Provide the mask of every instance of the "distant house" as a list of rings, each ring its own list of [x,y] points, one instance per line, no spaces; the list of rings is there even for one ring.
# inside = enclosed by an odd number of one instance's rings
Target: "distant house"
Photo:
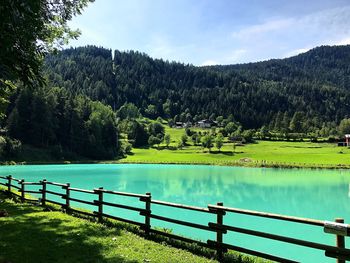
[[[175,128],[183,128],[184,125],[183,122],[175,122]]]
[[[347,146],[350,146],[350,134],[345,134],[345,141]]]
[[[202,128],[207,128],[216,127],[217,125],[217,123],[213,121],[208,119],[204,119],[204,120],[199,121],[198,120],[197,125]]]
[[[348,146],[349,148],[350,144],[350,134],[345,134],[344,138],[345,136],[345,142],[338,142],[338,146]]]

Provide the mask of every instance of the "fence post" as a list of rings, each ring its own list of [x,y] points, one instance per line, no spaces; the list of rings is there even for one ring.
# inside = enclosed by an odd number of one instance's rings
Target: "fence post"
[[[98,196],[98,202],[97,200],[98,205],[98,209],[97,213],[98,217],[98,222],[101,223],[103,222],[103,214],[102,216],[103,212],[103,187],[99,187],[98,189],[94,189],[94,191]]]
[[[151,193],[147,192],[146,195],[148,196],[145,200],[145,211],[146,209],[145,218],[145,234],[148,235],[149,235],[151,226],[150,222],[151,206]]]
[[[226,213],[223,210],[217,209],[217,222],[216,222],[219,228],[216,233],[217,254],[217,258],[221,261],[223,257],[223,253],[224,251],[222,247],[223,239],[223,232],[220,228],[223,224],[223,218]],[[219,202],[218,201],[217,206],[223,206],[223,202]]]
[[[336,246],[339,248],[345,248],[345,237],[340,235],[336,235]],[[337,223],[344,223],[344,219],[342,218],[336,218],[335,221]],[[337,259],[336,262],[339,263],[345,263],[345,260],[343,259]]]
[[[66,202],[65,206],[66,212],[67,213],[69,212],[70,204],[70,183],[66,183],[66,184],[63,188],[67,189],[66,190],[66,194],[65,196],[66,198]]]
[[[22,179],[19,183],[21,184],[21,202],[23,203],[25,200],[25,186],[24,181],[26,180]]]
[[[46,195],[47,181],[45,178],[42,182],[41,180],[42,186],[42,192],[41,205],[44,206],[46,205]]]
[[[8,194],[11,194],[11,190],[12,176],[10,175],[7,177],[8,181]]]

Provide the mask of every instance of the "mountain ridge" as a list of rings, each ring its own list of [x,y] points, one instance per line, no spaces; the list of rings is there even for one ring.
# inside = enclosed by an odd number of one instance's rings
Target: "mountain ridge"
[[[311,130],[315,128],[319,129],[326,123],[336,123],[350,115],[349,107],[350,91],[350,45],[345,46],[321,46],[290,58],[278,59],[242,64],[207,66],[197,66],[151,58],[147,54],[135,51],[122,52],[114,49],[114,57],[111,49],[92,46],[72,48],[61,51],[58,55],[50,55],[46,60],[46,72],[51,85],[64,87],[73,92],[82,93],[95,100],[99,100],[112,106],[115,110],[127,102],[134,103],[145,116],[153,118],[160,116],[164,118],[185,121],[231,115],[246,128],[258,128],[264,125],[274,126],[278,115],[285,114],[289,119],[297,112],[302,112]]]

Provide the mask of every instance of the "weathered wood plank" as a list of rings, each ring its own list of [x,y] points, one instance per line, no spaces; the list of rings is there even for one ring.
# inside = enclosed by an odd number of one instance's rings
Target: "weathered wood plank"
[[[69,187],[69,190],[77,192],[87,193],[91,194],[95,194],[95,192],[91,190],[87,190],[78,188]]]
[[[67,198],[66,196],[61,197],[66,200],[68,199],[68,200],[72,201],[86,204],[96,206],[97,206],[99,205],[94,202],[92,201],[87,201],[75,198],[70,198],[72,197]]]
[[[215,232],[216,232],[216,229],[214,229],[206,225],[203,225],[195,223],[185,221],[174,219],[167,217],[151,214],[150,217],[154,219],[155,219],[172,223],[186,226],[199,229]]]
[[[177,208],[190,210],[202,212],[209,213],[216,213],[206,208],[200,207],[192,206],[181,204],[168,202],[157,200],[152,200],[151,203],[154,204],[166,206],[173,207]]]
[[[320,226],[324,226],[324,221],[312,219],[303,218],[283,215],[270,213],[260,212],[249,210],[239,209],[227,207],[222,207],[215,205],[208,205],[208,208],[212,210],[222,210],[224,211],[236,213],[249,215],[268,218],[276,219],[285,221],[289,221],[294,222],[306,224]]]
[[[96,205],[102,204],[105,205],[114,207],[119,208],[125,209],[127,210],[131,210],[139,212],[145,212],[146,210],[142,208],[134,207],[126,205],[112,203],[104,201],[100,202],[97,200],[94,201]]]
[[[122,192],[107,190],[103,189],[102,191],[105,193],[118,195],[132,197],[142,198],[146,197],[147,199],[147,195],[139,194],[132,193]]]

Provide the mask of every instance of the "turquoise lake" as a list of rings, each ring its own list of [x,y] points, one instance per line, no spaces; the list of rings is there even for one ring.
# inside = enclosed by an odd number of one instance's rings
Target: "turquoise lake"
[[[182,165],[100,164],[88,164],[84,165],[42,165],[0,166],[0,175],[12,174],[14,177],[28,181],[38,181],[43,179],[63,183],[71,183],[72,187],[87,189],[102,187],[111,190],[144,194],[151,191],[153,199],[205,207],[209,204],[223,202],[225,206],[315,219],[332,221],[338,217],[344,218],[346,223],[350,223],[350,171],[344,170],[280,169]],[[227,214],[224,219],[225,224],[274,233],[307,240],[321,242],[331,245],[335,245],[335,236],[323,233],[323,228],[235,214]],[[303,262],[335,262],[335,259],[324,257],[324,252],[261,238],[229,232],[224,237],[224,242],[261,251]],[[179,219],[185,219],[197,223],[206,224],[209,220],[215,223],[215,216],[201,213],[160,206],[152,204],[152,213]],[[152,227],[163,227],[170,228],[175,233],[194,238],[205,240],[215,238],[214,234],[151,219]],[[143,217],[136,212],[129,212],[115,208],[106,208],[105,212],[143,222]],[[143,203],[134,198],[106,195],[104,200],[142,207]],[[92,202],[95,196],[75,192],[71,197],[79,197]],[[72,206],[94,209],[88,205],[71,202]],[[63,201],[56,197],[47,195],[54,200]],[[49,189],[62,190],[51,185]]]

